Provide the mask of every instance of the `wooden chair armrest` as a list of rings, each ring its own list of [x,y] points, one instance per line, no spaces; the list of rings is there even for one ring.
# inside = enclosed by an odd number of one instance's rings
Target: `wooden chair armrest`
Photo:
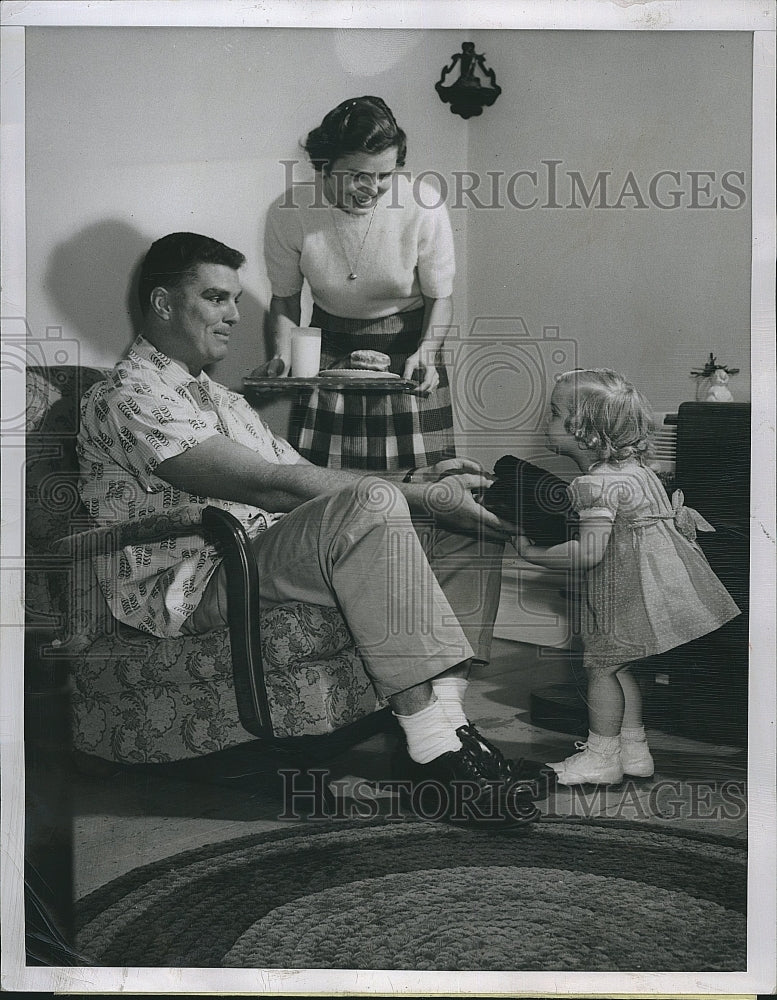
[[[231,646],[235,689],[240,720],[246,730],[261,738],[272,739],[274,734],[264,678],[259,619],[260,614],[258,568],[246,533],[241,523],[227,511],[209,506],[203,511],[202,524],[205,533],[221,550],[226,570],[227,586],[227,612]]]
[[[225,563],[227,578],[228,619],[235,690],[239,717],[244,728],[255,736],[271,740],[274,735],[264,679],[259,626],[259,593],[256,561],[243,526],[234,516],[221,508],[190,506],[177,509],[171,513],[84,530],[64,537],[52,545],[52,552],[78,561],[109,553],[130,545],[140,545],[178,535],[203,534],[219,548]]]

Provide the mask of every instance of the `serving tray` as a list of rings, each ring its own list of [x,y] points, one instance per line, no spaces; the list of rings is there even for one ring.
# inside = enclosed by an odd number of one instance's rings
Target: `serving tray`
[[[418,383],[408,380],[395,377],[386,377],[362,376],[356,374],[339,376],[325,375],[310,378],[292,377],[260,377],[248,376],[243,379],[244,391],[252,393],[285,392],[302,389],[320,389],[340,391],[369,391],[417,393]]]

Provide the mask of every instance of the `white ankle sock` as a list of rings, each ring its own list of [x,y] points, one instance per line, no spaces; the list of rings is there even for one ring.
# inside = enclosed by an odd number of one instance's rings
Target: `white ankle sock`
[[[620,750],[620,736],[608,737],[589,731],[587,742],[589,749],[604,756],[612,756],[618,754]]]
[[[620,733],[621,739],[625,742],[646,742],[646,735],[644,726],[629,728],[622,728]]]
[[[420,711],[409,716],[405,716],[394,713],[405,734],[409,756],[418,763],[425,764],[448,751],[456,751],[461,749],[462,745],[447,717],[440,701],[436,700]]]
[[[443,676],[433,679],[431,683],[435,694],[441,704],[448,719],[455,729],[469,722],[463,708],[464,699],[469,683],[468,679],[460,676]]]

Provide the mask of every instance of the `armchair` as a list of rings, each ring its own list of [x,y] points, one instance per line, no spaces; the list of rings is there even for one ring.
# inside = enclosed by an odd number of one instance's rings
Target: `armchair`
[[[73,749],[120,763],[161,763],[200,756],[258,738],[269,742],[331,733],[365,717],[381,707],[341,614],[335,609],[293,602],[256,613],[258,570],[243,528],[231,514],[211,506],[204,511],[185,509],[170,517],[145,519],[104,528],[92,528],[78,498],[75,445],[80,397],[105,371],[66,366],[27,369],[26,554],[26,614],[35,654],[65,662],[69,687]],[[228,565],[228,628],[162,640],[113,619],[93,571],[90,556],[107,548],[167,537],[176,530],[191,533],[193,524],[220,548]]]

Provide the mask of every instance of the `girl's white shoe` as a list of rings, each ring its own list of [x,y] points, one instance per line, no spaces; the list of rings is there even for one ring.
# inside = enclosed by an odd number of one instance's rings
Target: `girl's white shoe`
[[[558,783],[564,785],[589,784],[619,784],[625,776],[618,747],[619,739],[614,737],[615,745],[602,750],[591,745],[596,742],[595,734],[590,734],[588,743],[578,741],[575,745],[579,752],[560,762],[548,764],[556,771]]]
[[[625,775],[636,777],[652,777],[655,770],[654,761],[650,752],[647,742],[643,740],[637,741],[626,740],[622,739],[621,744],[621,761],[623,769]]]

